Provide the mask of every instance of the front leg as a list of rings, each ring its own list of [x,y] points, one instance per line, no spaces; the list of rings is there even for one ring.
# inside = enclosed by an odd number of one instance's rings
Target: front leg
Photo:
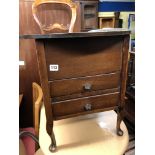
[[[46,127],[47,132],[51,139],[51,143],[49,147],[50,152],[55,152],[56,150],[56,143],[55,136],[53,130],[53,124],[48,124],[47,122]]]
[[[117,127],[116,125],[117,134],[118,136],[122,136],[123,134],[123,132],[120,127],[121,122],[123,119],[123,112],[121,108],[118,108],[117,113]]]
[[[51,137],[51,146],[50,144],[49,149],[51,152],[55,152],[57,147],[56,144],[55,136],[53,130],[50,137]]]

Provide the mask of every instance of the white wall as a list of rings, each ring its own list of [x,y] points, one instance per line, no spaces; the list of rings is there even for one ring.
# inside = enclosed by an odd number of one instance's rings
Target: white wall
[[[135,14],[135,12],[120,12],[120,19],[123,19],[123,23],[122,27],[124,28],[128,28],[128,20],[129,14]]]

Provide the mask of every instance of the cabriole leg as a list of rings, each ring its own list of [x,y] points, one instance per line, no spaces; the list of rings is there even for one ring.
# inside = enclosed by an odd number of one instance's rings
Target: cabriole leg
[[[56,150],[56,142],[54,132],[52,130],[52,133],[50,137],[51,137],[51,146],[50,144],[49,149],[51,152],[55,152]]]
[[[51,139],[51,143],[49,147],[50,152],[55,152],[56,150],[56,143],[55,136],[53,130],[53,124],[48,124],[47,122],[46,127],[47,132]]]
[[[117,132],[117,135],[122,136],[123,134],[123,132],[120,127],[121,122],[123,119],[123,117],[122,110],[118,109],[117,112],[117,124],[116,128]]]

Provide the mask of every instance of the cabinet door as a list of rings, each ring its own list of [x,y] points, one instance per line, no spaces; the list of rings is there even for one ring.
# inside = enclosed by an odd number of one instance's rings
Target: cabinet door
[[[98,2],[96,1],[82,1],[80,2],[81,6],[81,31],[88,31],[92,29],[97,29],[98,27]]]

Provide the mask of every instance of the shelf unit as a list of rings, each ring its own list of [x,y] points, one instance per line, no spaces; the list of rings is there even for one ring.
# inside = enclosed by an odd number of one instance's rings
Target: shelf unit
[[[81,22],[81,31],[88,31],[93,29],[97,29],[98,27],[98,1],[80,1]]]

